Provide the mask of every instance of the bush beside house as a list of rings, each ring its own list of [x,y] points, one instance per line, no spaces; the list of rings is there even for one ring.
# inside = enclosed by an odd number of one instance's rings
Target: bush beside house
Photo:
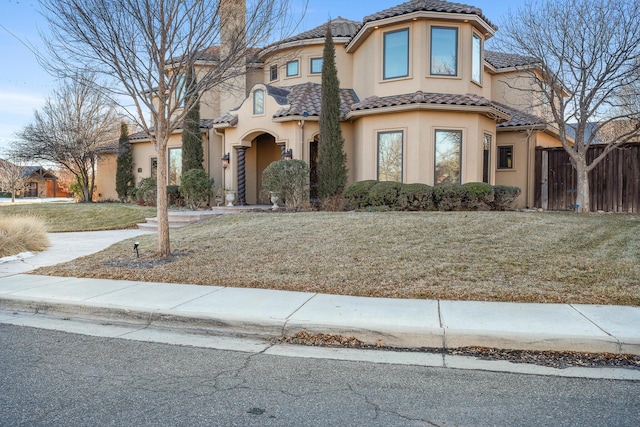
[[[494,186],[484,183],[449,184],[432,187],[425,184],[406,184],[390,181],[379,182],[371,180],[355,182],[346,189],[344,195],[349,209],[373,209],[378,210],[384,208],[395,210],[414,211],[427,211],[482,210],[514,210],[521,191],[518,187],[514,187],[498,185]]]

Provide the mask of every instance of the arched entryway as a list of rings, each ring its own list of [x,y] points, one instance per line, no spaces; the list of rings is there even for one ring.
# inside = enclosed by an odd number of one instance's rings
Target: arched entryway
[[[262,175],[264,170],[273,162],[281,159],[281,147],[276,144],[276,138],[272,135],[268,133],[262,133],[254,138],[251,142],[251,146],[245,150],[246,204],[269,204],[269,194],[263,194],[262,187]]]

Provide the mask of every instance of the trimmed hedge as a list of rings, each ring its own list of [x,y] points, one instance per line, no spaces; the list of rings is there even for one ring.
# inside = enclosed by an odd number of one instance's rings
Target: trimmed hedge
[[[491,204],[494,200],[494,187],[487,183],[477,182],[473,182],[471,183],[466,183],[462,185],[465,191],[463,202],[464,207],[470,210],[491,210]]]
[[[346,189],[344,195],[350,209],[386,210],[425,211],[438,210],[443,211],[466,210],[514,210],[521,191],[518,187],[513,187],[476,182],[461,185],[453,184],[446,184],[433,187],[421,183],[405,184],[389,181],[380,182],[372,180],[367,180],[354,183]]]
[[[386,206],[390,208],[396,207],[400,190],[402,187],[402,183],[391,181],[381,181],[374,185],[369,192],[369,205],[378,207],[381,206]]]
[[[513,210],[516,208],[518,196],[521,194],[521,189],[518,187],[507,186],[501,185],[495,185],[494,188],[494,199],[491,204],[492,210]]]
[[[348,204],[349,208],[354,209],[363,208],[369,205],[369,193],[372,187],[379,182],[375,180],[366,180],[354,183],[345,189],[344,196]]]
[[[400,209],[410,211],[418,211],[435,210],[435,205],[433,197],[433,188],[426,184],[415,183],[411,184],[405,184],[401,186],[397,204]]]

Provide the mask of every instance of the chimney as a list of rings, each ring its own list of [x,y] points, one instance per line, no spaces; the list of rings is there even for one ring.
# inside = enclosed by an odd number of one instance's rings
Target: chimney
[[[225,68],[224,72],[229,76],[221,87],[220,100],[220,115],[240,105],[246,97],[246,38],[245,34],[246,26],[246,0],[220,0],[220,60]]]

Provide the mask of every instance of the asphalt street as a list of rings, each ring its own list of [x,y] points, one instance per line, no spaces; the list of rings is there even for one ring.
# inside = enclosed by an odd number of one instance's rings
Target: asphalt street
[[[449,369],[419,366],[290,357],[96,337],[4,324],[0,324],[0,426],[158,425],[293,426],[307,425],[322,426],[389,426],[393,425],[442,426],[460,425],[471,426],[505,425],[532,426],[637,426],[640,415],[640,383],[633,381],[569,378]]]

